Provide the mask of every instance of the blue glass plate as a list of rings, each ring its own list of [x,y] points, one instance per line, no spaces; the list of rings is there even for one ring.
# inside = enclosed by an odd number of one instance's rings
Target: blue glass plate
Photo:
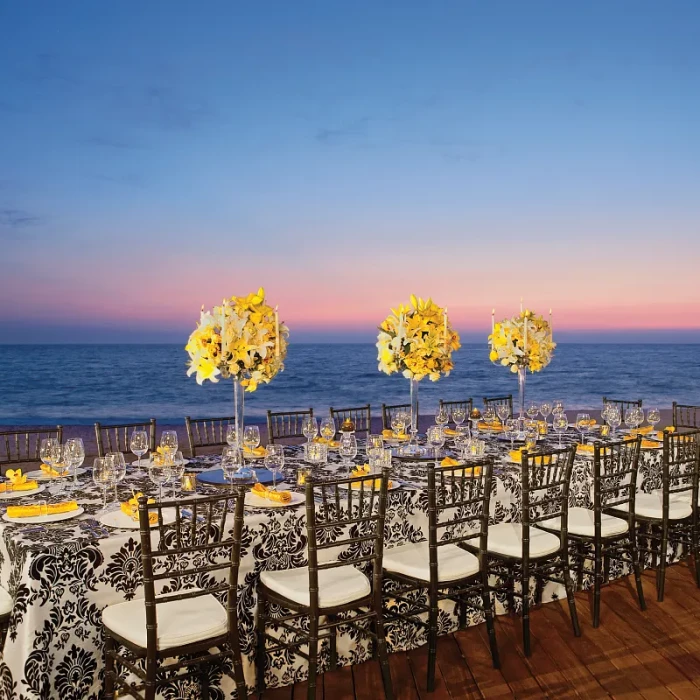
[[[223,486],[230,487],[231,482],[224,480],[223,469],[218,469],[197,474],[196,480],[204,484],[214,486]],[[268,470],[263,468],[254,470],[256,473],[258,482],[262,484],[273,483],[273,474]],[[234,484],[238,483],[243,484],[250,484],[254,482],[250,481],[242,481],[234,481]],[[277,479],[281,482],[282,478],[280,474]]]

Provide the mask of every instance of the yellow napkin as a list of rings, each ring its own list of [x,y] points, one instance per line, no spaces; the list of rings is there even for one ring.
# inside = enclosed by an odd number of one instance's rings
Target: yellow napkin
[[[138,503],[138,499],[144,495],[140,492],[133,495],[133,497],[126,502],[122,502],[120,505],[121,511],[136,521],[139,520]],[[149,524],[156,524],[158,521],[158,512],[149,512]],[[155,499],[149,498],[147,502],[150,504],[155,503]]]
[[[65,469],[55,469],[48,465],[42,464],[40,467],[41,471],[50,476],[60,477],[68,475],[69,470]],[[57,466],[63,466],[62,464]]]
[[[466,469],[455,471],[453,476],[458,476],[473,477],[481,475],[481,467],[477,466],[476,467],[464,468]]]
[[[264,457],[266,454],[266,450],[263,446],[259,446],[251,450],[245,446],[244,450],[244,454],[251,456],[260,456]]]
[[[287,503],[291,502],[292,496],[290,491],[276,491],[272,490],[260,483],[256,483],[251,490],[255,495],[273,501],[283,503]]]
[[[654,440],[642,439],[641,446],[643,448],[658,448],[660,447],[660,443]]]
[[[402,441],[409,440],[410,436],[404,433],[400,433],[396,434],[390,429],[386,429],[382,431],[382,435],[384,439],[389,439]]]
[[[339,441],[332,440],[328,440],[325,438],[318,436],[314,438],[314,442],[327,445],[331,448],[337,448],[341,445]]]
[[[639,434],[645,435],[649,434],[653,431],[653,427],[650,425],[636,429],[638,430],[635,431]]]
[[[669,426],[664,429],[660,430],[657,434],[659,439],[663,439],[664,432],[668,431],[669,432],[675,432],[676,428],[673,426]]]
[[[446,467],[458,466],[462,463],[461,462],[452,458],[448,456],[447,456],[440,462],[441,466]]]
[[[368,463],[354,468],[351,473],[351,476],[355,477],[359,477],[364,476],[370,474],[371,469]]]
[[[584,422],[584,424],[586,424],[590,427],[592,427],[596,425],[597,424],[597,420],[592,418],[587,421]]]
[[[21,469],[15,470],[10,469],[5,473],[9,483],[0,484],[0,493],[16,491],[31,490],[38,488],[38,483],[33,480],[28,480],[26,475],[23,475]]]
[[[351,477],[360,477],[371,474],[371,469],[368,463],[354,468],[351,473]],[[376,488],[380,487],[381,479],[366,479],[361,482],[356,482],[352,483],[352,488],[358,489],[361,488],[361,484],[367,485],[371,485],[373,480]],[[388,481],[388,488],[392,487],[392,482]]]
[[[445,435],[450,436],[455,436],[459,433],[456,430],[448,428],[445,428],[443,432],[444,432]]]
[[[594,453],[594,445],[590,444],[577,444],[577,453],[581,453],[592,454]]]
[[[500,432],[504,430],[502,424],[496,422],[492,423],[486,423],[481,420],[478,424],[478,430],[489,430],[495,432]]]
[[[523,450],[519,449],[515,450],[509,452],[509,455],[512,460],[518,463],[522,463],[522,454]],[[551,457],[546,457],[542,463],[547,464],[551,464]]]
[[[49,515],[64,513],[79,509],[76,501],[69,501],[67,502],[51,504],[46,506],[38,505],[28,505],[8,506],[7,510],[7,514],[9,518],[32,517],[48,514]]]
[[[381,479],[377,478],[378,479],[365,479],[360,482],[353,482],[351,485],[353,489],[360,489],[362,484],[366,487],[371,487],[373,481],[376,489],[380,488],[381,483]],[[387,484],[387,488],[391,488],[393,483],[389,480]]]

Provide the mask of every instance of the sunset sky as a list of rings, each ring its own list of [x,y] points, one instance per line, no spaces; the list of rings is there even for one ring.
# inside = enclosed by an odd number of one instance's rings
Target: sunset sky
[[[499,317],[516,312],[522,295],[526,305],[546,314],[553,307],[555,331],[562,339],[700,340],[700,4],[696,0],[474,1],[281,0],[276,2],[47,2],[4,2],[0,17],[0,342],[184,341],[204,305],[264,286],[297,340],[368,340],[388,310],[415,292],[447,306],[453,323],[469,339],[484,338],[494,306]]]

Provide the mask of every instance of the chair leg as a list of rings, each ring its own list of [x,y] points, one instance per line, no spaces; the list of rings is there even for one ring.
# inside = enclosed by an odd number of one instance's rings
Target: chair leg
[[[428,643],[428,664],[427,687],[428,692],[433,692],[435,687],[435,672],[437,648],[437,622],[438,614],[437,591],[429,591],[429,598]]]
[[[467,609],[467,601],[465,597],[460,597],[458,603],[458,623],[459,629],[466,629]]]
[[[600,603],[601,589],[603,581],[603,574],[602,569],[603,565],[602,548],[602,542],[595,540],[594,547],[594,580],[593,603],[593,608],[592,623],[594,628],[599,627],[600,617]]]
[[[574,545],[576,550],[576,560],[577,582],[576,581],[577,590],[582,590],[583,584],[585,561],[585,542],[579,541]]]
[[[330,670],[337,670],[337,627],[334,626],[329,628],[330,636],[329,642],[330,660]],[[329,623],[337,621],[337,617],[329,614],[328,619]]]
[[[146,659],[146,679],[144,691],[144,700],[156,700],[156,677],[157,667],[154,659]]]
[[[376,644],[382,676],[384,691],[386,700],[393,700],[393,688],[390,671],[383,619],[383,615],[380,603],[376,611],[375,630],[377,637]]]
[[[698,551],[699,547],[698,542],[699,536],[698,527],[693,524],[691,532],[691,546],[696,584],[700,589],[700,563],[698,559]]]
[[[308,686],[307,695],[308,700],[315,700],[316,696],[317,671],[318,661],[318,617],[311,616],[309,624],[308,650],[309,660]]]
[[[110,652],[114,651],[115,645],[113,638],[109,635],[105,633],[104,644],[105,665],[104,670],[104,700],[114,700],[115,684],[115,678],[116,668],[115,661]]]
[[[521,585],[522,601],[522,613],[523,641],[524,653],[526,657],[531,656],[531,647],[530,624],[529,614],[530,602],[529,590],[530,578],[529,559],[524,557],[523,561]]]
[[[209,700],[209,690],[210,686],[209,675],[209,668],[207,664],[201,664],[199,671],[199,676],[200,688],[201,696],[202,700]],[[243,700],[245,700],[245,696],[243,696]]]
[[[660,555],[659,566],[657,570],[657,598],[658,602],[662,602],[664,599],[665,577],[667,562],[668,536],[668,524],[664,523],[662,526],[662,531],[659,555]]]
[[[508,613],[512,614],[515,610],[515,596],[514,592],[515,580],[514,570],[513,566],[508,567],[507,590],[507,597]]]
[[[573,581],[570,575],[570,564],[568,556],[568,550],[567,548],[565,557],[563,575],[567,598],[574,635],[578,638],[581,634],[575,602]]]
[[[268,605],[266,597],[259,590],[258,595],[257,643],[256,648],[256,669],[257,691],[259,695],[263,694],[266,686],[265,677],[266,654],[265,647],[265,636],[268,610],[267,609]]]
[[[637,595],[641,611],[646,610],[646,606],[642,584],[639,552],[638,551],[636,541],[636,536],[632,535],[630,538],[631,545],[630,546],[630,552],[635,580]]]
[[[500,661],[496,637],[494,619],[494,614],[491,595],[488,586],[488,574],[482,580],[482,603],[484,610],[491,654],[493,667],[499,670],[500,666]]]

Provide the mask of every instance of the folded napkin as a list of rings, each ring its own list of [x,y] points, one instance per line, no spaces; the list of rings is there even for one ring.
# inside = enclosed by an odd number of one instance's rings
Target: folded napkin
[[[386,429],[382,431],[382,435],[384,439],[398,440],[401,441],[409,440],[410,436],[405,433],[395,433],[391,429]]]
[[[452,458],[448,456],[447,456],[441,461],[440,465],[444,467],[449,467],[458,466],[462,463],[461,462]]]
[[[657,432],[657,434],[659,439],[663,439],[664,432],[671,432],[671,433],[675,432],[676,428],[673,426],[669,426]]]
[[[133,494],[133,497],[126,502],[122,502],[120,505],[121,511],[134,520],[138,522],[139,518],[138,506],[139,506],[138,500],[145,494],[139,493]],[[158,512],[149,512],[149,523],[153,525],[158,522]],[[150,504],[155,503],[155,499],[149,498],[147,502]]]
[[[252,493],[259,497],[273,501],[283,503],[289,503],[292,499],[291,491],[275,491],[257,482],[251,489]]]
[[[42,505],[28,505],[8,506],[7,511],[7,516],[11,518],[30,517],[45,515],[51,515],[64,513],[79,509],[76,501],[69,501],[60,503],[50,504],[46,506]]]
[[[581,453],[592,454],[594,453],[594,445],[592,444],[577,444],[577,453]]]
[[[359,477],[364,476],[370,474],[371,469],[369,464],[365,463],[364,465],[358,466],[353,469],[350,475],[354,477]]]
[[[65,476],[69,474],[69,469],[60,469],[63,465],[59,463],[59,469],[55,469],[48,465],[42,464],[40,467],[41,471],[50,476],[60,477]]]
[[[590,427],[592,427],[596,425],[597,424],[597,420],[593,418],[592,418],[587,421],[584,421],[581,423],[586,424]]]
[[[660,443],[655,440],[642,439],[641,444],[641,448],[658,448],[660,447]]]
[[[636,429],[638,430],[635,431],[639,434],[645,435],[649,434],[653,431],[653,427],[650,425]]]
[[[351,473],[351,477],[360,477],[368,475],[371,473],[371,469],[368,463],[354,468]],[[365,479],[361,482],[355,482],[351,484],[352,488],[360,489],[362,484],[371,486],[373,481],[376,488],[380,487],[381,479]],[[393,482],[389,481],[388,484],[388,488],[391,488]]]
[[[251,450],[245,446],[244,450],[244,454],[251,456],[259,456],[264,457],[266,454],[266,450],[263,446],[259,446]]]
[[[495,423],[486,423],[481,420],[478,424],[478,430],[488,430],[496,432],[500,432],[504,430],[502,424],[494,422]]]
[[[0,484],[0,493],[10,492],[14,491],[31,490],[38,488],[38,483],[34,480],[28,480],[27,476],[22,474],[22,469],[14,470],[10,469],[5,473],[9,483],[4,483]]]
[[[339,441],[331,440],[318,436],[312,440],[316,443],[325,444],[332,448],[337,448],[341,445]]]

